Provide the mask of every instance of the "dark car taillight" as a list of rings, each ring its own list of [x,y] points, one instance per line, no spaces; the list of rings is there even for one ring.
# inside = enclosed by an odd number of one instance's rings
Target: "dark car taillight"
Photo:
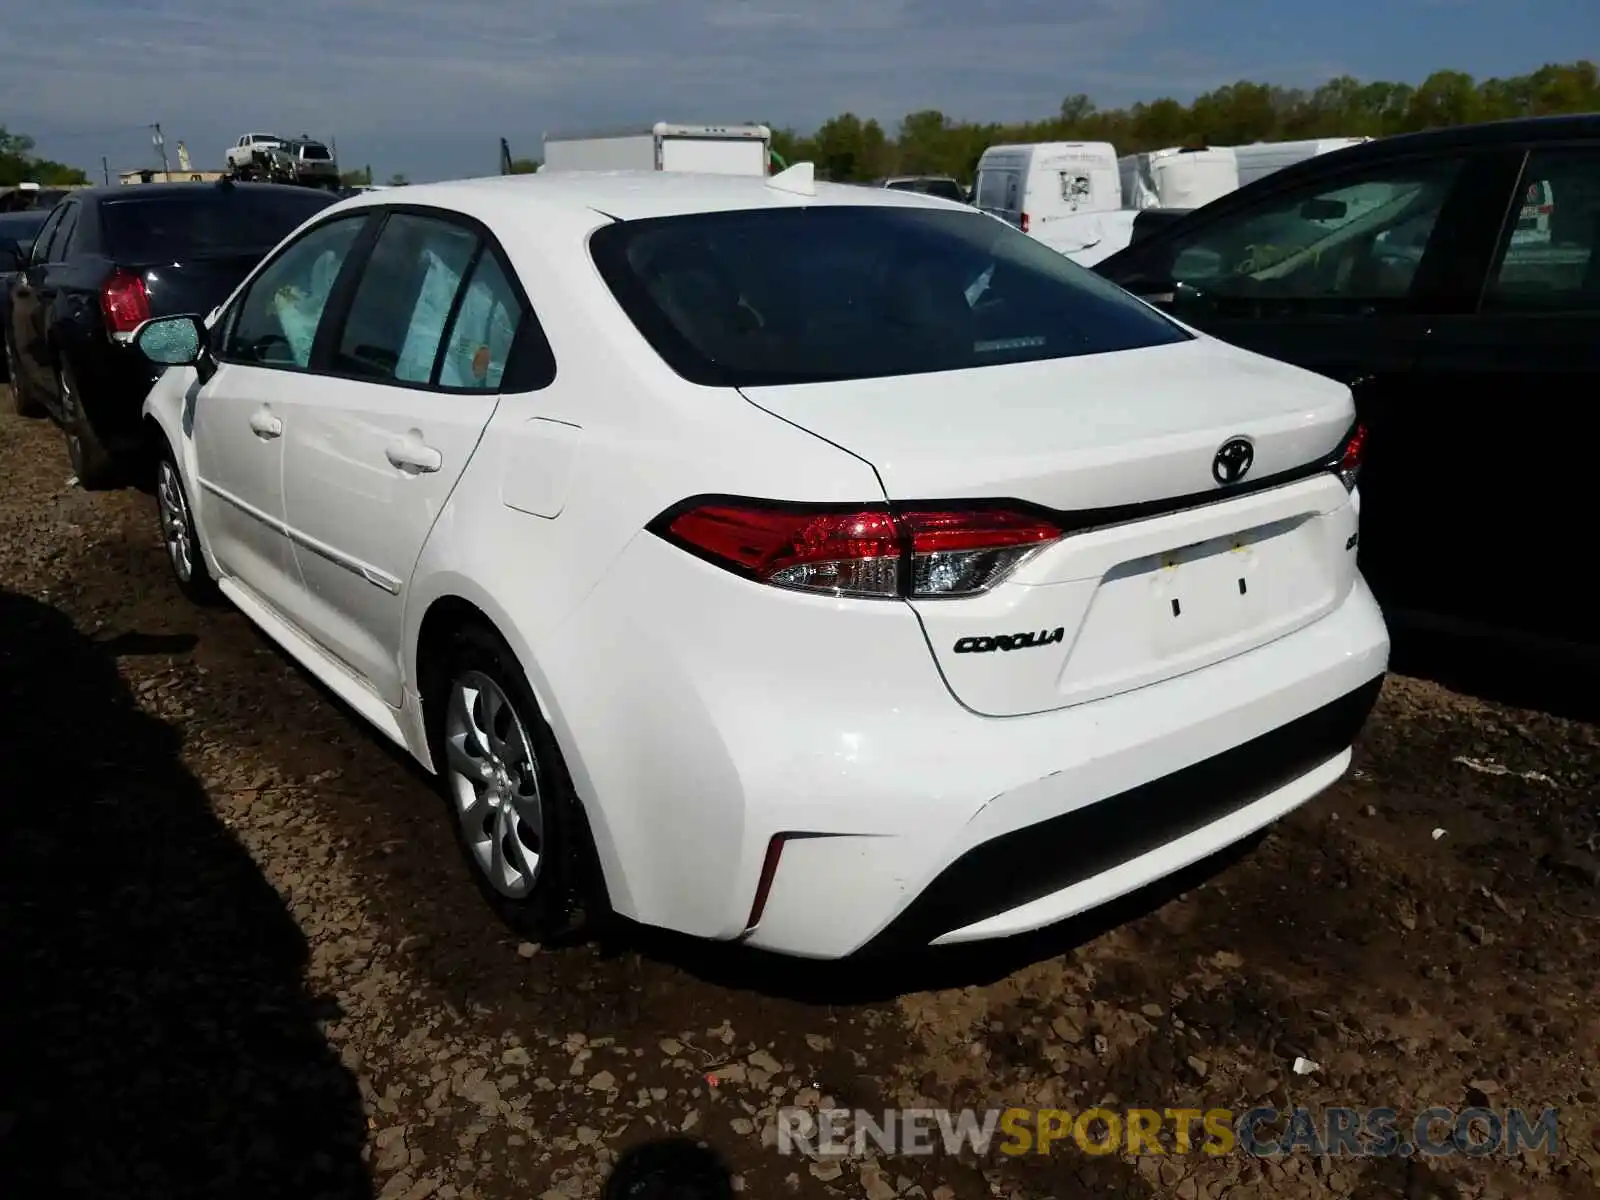
[[[1041,547],[1062,537],[1062,530],[1053,523],[1027,513],[1001,508],[928,507],[892,512],[885,508],[800,506],[757,500],[730,500],[680,506],[652,522],[652,531],[711,563],[763,584],[815,593],[866,598],[936,599],[979,595],[998,584]]]
[[[1360,470],[1364,457],[1364,451],[1368,433],[1364,424],[1357,423],[1353,428],[1338,452],[1332,468],[1348,490],[1353,491],[1357,484]]]
[[[118,270],[101,286],[100,301],[108,332],[114,340],[127,340],[138,326],[151,317],[148,293],[142,277],[132,273]]]

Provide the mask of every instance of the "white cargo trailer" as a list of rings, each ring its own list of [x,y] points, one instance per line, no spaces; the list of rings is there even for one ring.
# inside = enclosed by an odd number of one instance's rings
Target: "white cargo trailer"
[[[1192,149],[1174,147],[1150,152],[1126,155],[1118,158],[1123,206],[1130,209],[1171,208],[1198,208],[1237,189],[1239,185],[1238,166],[1232,149],[1219,147]]]
[[[1238,165],[1239,183],[1241,187],[1278,170],[1303,160],[1372,140],[1368,137],[1356,136],[1291,141],[1261,142],[1232,147]]]
[[[770,168],[772,130],[765,125],[690,125],[659,122],[650,128],[588,135],[545,135],[542,171],[595,170],[647,170],[729,175],[768,175]]]

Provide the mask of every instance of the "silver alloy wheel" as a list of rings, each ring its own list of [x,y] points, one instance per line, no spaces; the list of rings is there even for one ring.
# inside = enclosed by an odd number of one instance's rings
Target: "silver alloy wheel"
[[[81,417],[77,407],[77,398],[64,370],[57,370],[58,393],[62,412],[62,423],[69,449],[69,458],[75,471],[81,474],[87,464],[79,424]]]
[[[450,787],[467,844],[478,866],[496,892],[510,899],[524,899],[537,883],[542,858],[544,826],[540,781],[531,740],[510,699],[495,681],[479,671],[466,671],[452,683],[445,715],[444,737]]]
[[[194,548],[189,510],[176,469],[170,461],[163,460],[158,467],[157,492],[158,509],[164,541],[175,573],[181,582],[190,583],[194,568],[193,559]]]

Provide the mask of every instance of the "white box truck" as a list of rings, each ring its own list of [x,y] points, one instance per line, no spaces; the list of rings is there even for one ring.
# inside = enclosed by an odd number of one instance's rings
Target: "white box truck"
[[[1036,235],[1050,222],[1079,213],[1116,211],[1123,206],[1115,149],[1110,143],[1057,143],[992,145],[983,152],[977,169],[973,200],[977,207],[1014,225],[1023,232]]]
[[[1190,209],[1199,207],[1236,190],[1240,185],[1238,166],[1233,149],[1220,147],[1191,149],[1174,147],[1155,151],[1122,156],[1118,161],[1124,207],[1129,209],[1176,208]]]
[[[542,171],[596,170],[601,171],[635,170],[766,176],[770,170],[772,133],[767,125],[693,125],[659,122],[650,128],[588,135],[545,135]]]
[[[1367,137],[1356,136],[1291,141],[1261,142],[1232,147],[1238,166],[1240,186],[1244,186],[1278,170],[1303,160],[1372,140]]]

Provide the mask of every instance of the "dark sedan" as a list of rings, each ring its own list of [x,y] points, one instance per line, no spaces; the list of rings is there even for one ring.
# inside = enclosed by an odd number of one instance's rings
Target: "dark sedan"
[[[1516,645],[1600,658],[1600,624],[1571,570],[1592,535],[1596,506],[1588,487],[1594,465],[1585,413],[1600,379],[1600,114],[1491,123],[1381,139],[1297,163],[1189,214],[1096,265],[1098,272],[1192,325],[1239,345],[1350,383],[1369,436],[1361,484],[1360,565],[1394,626],[1487,634]]]
[[[216,185],[190,183],[99,188],[76,191],[50,211],[25,260],[15,261],[10,313],[4,329],[7,356],[14,364],[12,391],[19,412],[48,412],[64,429],[73,470],[84,487],[96,487],[116,477],[118,465],[142,451],[141,403],[158,371],[128,345],[133,330],[150,317],[180,313],[209,314],[286,234],[337,200],[327,192],[299,187],[224,182]]]
[[[12,256],[13,249],[25,257],[37,233],[49,215],[48,210],[29,210],[14,212],[0,212],[0,331],[8,327],[10,310],[9,299],[10,288],[16,277],[18,264]],[[0,352],[0,381],[10,380],[11,376],[9,342],[5,342],[5,352]]]

